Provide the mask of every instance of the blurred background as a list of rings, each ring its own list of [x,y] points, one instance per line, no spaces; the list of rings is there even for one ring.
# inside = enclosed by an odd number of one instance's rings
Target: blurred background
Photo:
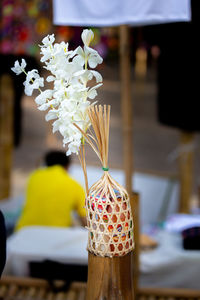
[[[132,26],[128,27],[130,62],[130,91],[131,95],[132,125],[131,135],[132,145],[132,191],[139,193],[139,204],[140,260],[140,286],[199,289],[200,251],[200,135],[198,73],[200,61],[198,36],[199,20],[199,2],[191,1],[191,21],[185,22]],[[43,236],[51,237],[57,233],[48,234],[41,229],[41,239],[37,241],[38,233],[33,230],[32,235],[28,232],[14,232],[15,225],[21,214],[26,196],[26,189],[30,174],[42,165],[44,155],[51,149],[64,151],[61,135],[52,133],[51,122],[47,123],[44,118],[45,114],[37,109],[34,99],[37,93],[30,97],[24,96],[23,75],[16,76],[10,69],[17,59],[26,58],[28,70],[35,68],[39,70],[41,75],[46,77],[47,73],[40,63],[40,49],[38,45],[47,34],[55,34],[56,42],[68,41],[70,50],[81,44],[81,32],[86,27],[53,25],[53,4],[48,0],[35,0],[23,1],[1,0],[0,38],[0,58],[1,62],[0,75],[0,208],[4,215],[8,239],[8,254],[5,275],[20,276],[34,276],[33,268],[27,269],[32,261],[42,261],[46,258],[67,265],[72,256],[73,247],[68,249],[73,233],[67,234],[66,245],[57,249],[50,254],[42,244]],[[100,104],[111,104],[111,116],[109,158],[109,167],[114,178],[125,185],[124,160],[126,154],[123,149],[123,123],[121,95],[122,91],[120,71],[122,60],[120,53],[120,33],[119,26],[111,27],[99,27],[87,26],[93,30],[95,36],[92,45],[105,60],[98,68],[103,77],[103,86],[99,89],[97,99]],[[90,185],[100,178],[101,170],[95,155],[88,146],[86,157]],[[86,249],[87,233],[81,227],[80,249],[80,253],[74,254],[74,266],[82,266],[83,275],[87,264],[87,255]],[[77,156],[73,155],[69,171],[70,175],[84,187],[84,180]],[[188,244],[183,241],[190,238],[191,233],[182,233],[193,228],[193,239]],[[65,234],[61,231],[60,237],[64,245]],[[74,226],[81,225],[75,217]],[[26,243],[28,236],[30,240]]]

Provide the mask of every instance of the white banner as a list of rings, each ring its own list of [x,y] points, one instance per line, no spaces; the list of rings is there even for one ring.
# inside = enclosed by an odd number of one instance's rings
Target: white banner
[[[165,23],[183,21],[190,21],[191,15],[190,0],[54,0],[53,4],[54,24],[59,25],[88,26],[115,26],[123,24],[138,25],[143,25]]]

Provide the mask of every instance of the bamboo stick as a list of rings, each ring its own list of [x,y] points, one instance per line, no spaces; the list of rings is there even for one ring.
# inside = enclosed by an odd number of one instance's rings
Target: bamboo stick
[[[180,153],[178,161],[179,163],[179,167],[180,189],[179,211],[181,213],[189,213],[190,211],[190,199],[192,190],[193,178],[194,156],[194,151],[191,146],[194,141],[194,135],[193,133],[185,132],[181,132],[180,140],[181,146],[183,149]],[[188,145],[190,147],[187,149]],[[185,152],[184,150],[186,147]]]
[[[2,75],[0,78],[0,200],[3,199],[8,198],[10,193],[10,183],[12,159],[13,145],[13,111],[14,101],[13,103],[14,98],[12,81],[9,75]]]
[[[139,285],[139,249],[140,251],[139,245],[140,231],[139,216],[140,212],[139,207],[139,194],[135,193],[132,193],[132,195],[130,199],[130,202],[132,211],[134,227],[134,240],[135,246],[134,244],[133,259],[133,268],[134,266],[133,273],[134,273],[133,280],[134,289],[135,297],[136,299],[137,292]]]
[[[130,196],[133,190],[132,185],[133,163],[133,144],[132,139],[133,135],[132,122],[133,118],[132,113],[131,88],[131,77],[130,56],[129,33],[129,29],[128,25],[121,25],[119,29],[120,35],[120,62],[121,84],[121,107],[122,111],[123,133],[123,160],[125,175],[126,188]]]

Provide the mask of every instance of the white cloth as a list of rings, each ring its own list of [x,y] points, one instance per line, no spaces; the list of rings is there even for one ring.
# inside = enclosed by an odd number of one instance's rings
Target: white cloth
[[[186,229],[188,229],[194,227],[200,227],[200,215],[196,215],[180,214],[174,214],[176,215],[169,216],[166,223],[165,227],[168,231],[175,232],[180,232]]]
[[[54,0],[53,2],[54,24],[59,25],[89,26],[115,26],[123,24],[138,25],[152,24],[172,22],[183,21],[189,21],[191,17],[190,0],[123,0],[116,0],[112,1],[104,0]]]
[[[7,248],[7,260],[4,274],[12,274],[18,276],[29,276],[29,261],[41,261],[48,259],[63,263],[72,264],[87,265],[88,254],[86,249],[87,243],[88,231],[82,227],[66,228],[53,227],[31,226],[22,228],[21,230],[15,233],[8,239]]]
[[[140,279],[140,285],[142,286],[170,288],[175,288],[200,289],[199,281],[200,275],[200,251],[194,251],[184,250],[182,246],[182,238],[180,234],[163,231],[159,231],[155,237],[158,242],[159,246],[154,250],[147,252],[141,253],[140,260],[140,270],[141,274]]]

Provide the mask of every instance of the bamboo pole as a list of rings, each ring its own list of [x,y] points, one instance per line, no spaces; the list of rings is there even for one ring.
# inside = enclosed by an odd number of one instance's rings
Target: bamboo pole
[[[9,75],[5,74],[0,77],[0,200],[8,197],[10,193],[10,186],[11,168],[12,162],[13,140],[13,110],[14,102],[13,104],[14,94],[12,81]]]
[[[180,148],[182,148],[182,151],[180,151],[179,158],[179,167],[180,189],[179,213],[189,213],[190,211],[190,199],[192,190],[193,178],[193,173],[194,155],[194,151],[192,147],[194,140],[194,133],[184,132],[185,131],[181,132],[180,141]]]
[[[124,256],[120,257],[112,257],[114,258],[96,256],[89,252],[88,263],[88,273],[87,290],[86,299],[89,300],[134,300],[133,288],[132,267],[132,252],[131,252]]]
[[[132,193],[132,195],[130,199],[131,208],[133,217],[134,227],[134,244],[135,242],[133,253],[133,283],[134,289],[135,299],[137,299],[136,294],[137,296],[139,285],[139,261],[139,256],[140,246],[139,242],[140,238],[140,223],[139,216],[140,212],[139,207],[139,194],[137,193]]]
[[[121,25],[119,29],[120,35],[120,61],[121,83],[121,102],[123,130],[123,162],[125,174],[125,178],[126,188],[130,196],[132,192],[132,184],[133,162],[133,152],[132,131],[133,133],[132,124],[132,113],[131,90],[131,79],[130,56],[129,33],[129,29],[128,25]]]

